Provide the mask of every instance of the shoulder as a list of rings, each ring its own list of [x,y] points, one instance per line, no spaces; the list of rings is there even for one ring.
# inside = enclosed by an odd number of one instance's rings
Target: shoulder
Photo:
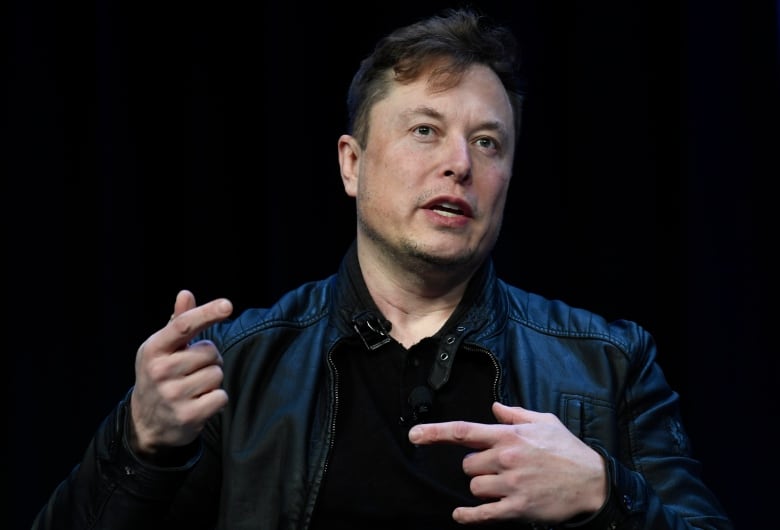
[[[553,299],[534,293],[529,292],[499,280],[499,288],[505,295],[507,320],[536,333],[562,338],[603,341],[608,342],[623,350],[644,349],[652,342],[652,337],[641,325],[634,321],[625,319],[608,320],[602,315],[588,309],[571,305],[563,300]]]
[[[335,275],[324,279],[305,283],[281,296],[276,302],[267,307],[255,307],[243,309],[236,317],[213,325],[202,332],[198,339],[207,339],[216,343],[223,351],[251,336],[277,330],[301,330],[327,318],[330,308],[330,294]]]

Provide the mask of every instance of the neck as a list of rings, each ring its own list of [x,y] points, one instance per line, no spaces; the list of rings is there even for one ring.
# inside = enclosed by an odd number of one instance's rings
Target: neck
[[[434,335],[444,324],[454,311],[462,298],[473,270],[467,275],[441,270],[411,271],[396,265],[387,260],[377,259],[376,253],[362,251],[358,245],[358,258],[365,283],[372,298],[380,311],[392,323],[391,336],[407,349],[424,338]]]

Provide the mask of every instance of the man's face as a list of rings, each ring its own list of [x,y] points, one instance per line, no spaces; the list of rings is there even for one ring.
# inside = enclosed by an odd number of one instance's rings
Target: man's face
[[[427,75],[408,85],[397,85],[371,109],[369,131],[365,147],[356,154],[353,179],[344,178],[346,193],[356,197],[359,241],[402,263],[475,267],[491,250],[499,233],[512,169],[515,140],[513,113],[507,93],[495,73],[485,66],[475,65],[470,68],[456,86],[443,90],[432,90],[427,83]]]

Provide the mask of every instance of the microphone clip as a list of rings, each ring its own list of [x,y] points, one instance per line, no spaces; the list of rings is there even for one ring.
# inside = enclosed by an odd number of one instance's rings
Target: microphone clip
[[[390,341],[389,331],[391,326],[390,322],[376,315],[373,311],[368,310],[357,314],[352,319],[353,327],[360,337],[367,348],[372,351],[377,349]]]

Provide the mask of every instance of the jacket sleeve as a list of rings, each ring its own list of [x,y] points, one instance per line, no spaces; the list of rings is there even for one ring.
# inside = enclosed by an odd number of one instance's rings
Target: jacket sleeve
[[[209,473],[207,464],[202,464],[203,445],[200,440],[182,449],[176,458],[182,463],[168,467],[152,466],[141,461],[132,453],[126,440],[129,393],[99,426],[82,459],[59,485],[33,521],[32,530],[79,529],[106,529],[117,530],[142,528],[146,530],[161,528],[206,528],[213,526],[216,497],[203,490],[198,493],[204,496],[203,502],[194,502],[197,490],[187,485],[197,477],[203,484],[214,484],[219,481],[202,480]],[[188,510],[177,510],[177,506],[189,506]]]
[[[691,446],[680,416],[679,395],[669,386],[661,369],[656,360],[656,346],[650,334],[634,323],[622,323],[630,327],[633,347],[623,352],[627,361],[616,420],[620,441],[607,449],[595,439],[585,440],[604,457],[609,481],[608,499],[600,512],[578,525],[572,525],[580,530],[603,529],[690,529],[733,530],[733,525],[715,495],[704,483],[700,472],[701,464],[692,454]]]

